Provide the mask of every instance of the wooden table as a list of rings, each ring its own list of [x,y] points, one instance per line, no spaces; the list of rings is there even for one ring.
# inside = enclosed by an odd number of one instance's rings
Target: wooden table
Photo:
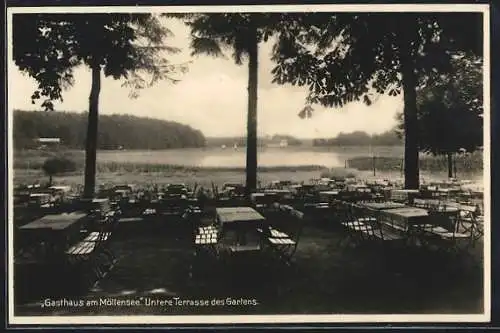
[[[42,216],[43,217],[20,227],[19,230],[19,236],[25,240],[28,241],[48,242],[50,247],[57,251],[64,249],[69,246],[71,238],[78,234],[81,228],[88,220],[88,215],[84,212],[73,212],[69,213],[66,213]]]
[[[51,197],[52,197],[50,193],[31,193],[29,196],[29,201],[28,203],[33,206],[41,206],[47,204],[49,204],[51,201]]]
[[[268,189],[264,190],[264,193],[270,193],[276,195],[276,197],[280,200],[288,200],[293,199],[293,195],[291,190],[285,189]]]
[[[396,190],[392,190],[390,196],[391,200],[397,201],[400,202],[405,202],[407,201],[412,202],[414,199],[420,192],[419,190],[398,189],[397,189]]]
[[[216,209],[216,220],[219,226],[221,245],[228,245],[227,249],[229,249],[231,253],[240,252],[253,251],[260,250],[260,240],[257,240],[257,229],[263,229],[266,220],[261,214],[251,207],[220,207]],[[228,237],[234,232],[236,235],[236,239],[228,241]],[[250,243],[259,243],[258,245],[249,247]]]
[[[383,215],[382,211],[388,210],[404,208],[409,207],[404,204],[390,201],[386,201],[384,202],[375,202],[363,203],[355,205],[355,209],[354,214],[358,213],[362,215],[362,217],[371,217],[380,218],[381,215]],[[387,219],[386,217],[381,220]]]
[[[320,191],[319,193],[319,197],[320,201],[329,203],[334,200],[339,196],[340,191],[336,190],[331,190],[327,191]]]
[[[89,213],[105,214],[111,210],[111,204],[109,199],[107,198],[100,198],[88,199],[84,198],[80,200],[81,209]]]
[[[251,207],[220,207],[216,209],[216,215],[218,223],[223,226],[236,223],[252,223],[256,225],[261,224],[265,221],[264,217],[254,209]]]
[[[366,185],[360,184],[349,184],[351,185],[347,185],[346,190],[349,192],[368,193],[371,193],[371,189]]]
[[[387,202],[376,202],[364,203],[360,205],[369,209],[377,211],[384,210],[402,208],[408,207],[407,206],[401,203],[389,201],[385,201]]]
[[[418,225],[427,224],[429,215],[427,210],[419,208],[411,207],[404,207],[402,208],[397,208],[380,210],[380,216],[381,222],[385,223],[396,229],[403,231],[408,231],[410,226],[420,224]]]
[[[276,193],[272,192],[259,192],[257,193],[252,193],[251,196],[251,202],[257,207],[264,207],[268,205],[272,205],[275,202],[279,201],[278,195]]]
[[[429,199],[415,199],[414,201],[414,205],[420,208],[432,209],[442,211],[453,211],[455,212],[462,209],[462,206],[469,206],[467,205],[463,205],[457,202],[449,201],[450,200]]]

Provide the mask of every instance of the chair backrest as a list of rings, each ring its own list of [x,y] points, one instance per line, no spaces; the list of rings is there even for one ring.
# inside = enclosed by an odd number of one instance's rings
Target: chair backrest
[[[88,229],[89,233],[96,232],[98,233],[95,241],[96,243],[96,247],[103,245],[114,231],[116,228],[119,219],[117,213],[112,211],[98,218],[94,218],[92,226]]]
[[[361,223],[360,231],[362,231],[362,237],[367,240],[378,240],[383,237],[383,232],[379,221],[377,217],[371,216],[368,216],[364,217],[358,218],[358,223]]]
[[[284,210],[286,223],[281,226],[280,230],[286,233],[294,242],[294,243],[287,253],[288,258],[291,258],[295,253],[297,249],[304,229],[305,223],[304,213],[293,208]]]
[[[350,206],[351,212],[350,221],[355,228],[361,238],[367,240],[371,240],[378,239],[377,233],[382,233],[380,223],[377,216],[374,214],[368,213],[364,207],[357,204],[351,204]]]
[[[304,212],[293,209],[287,212],[289,222],[287,228],[284,230],[288,235],[295,243],[294,253],[300,241],[303,231],[305,224]]]
[[[349,205],[347,202],[339,200],[334,200],[331,205],[333,209],[333,213],[337,222],[344,222],[348,219]]]

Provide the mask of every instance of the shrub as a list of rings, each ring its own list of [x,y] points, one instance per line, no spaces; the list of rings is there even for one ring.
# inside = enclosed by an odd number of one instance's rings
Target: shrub
[[[322,178],[338,179],[342,179],[356,177],[359,172],[357,170],[349,168],[332,168],[321,173],[320,176]]]
[[[58,174],[62,174],[63,173],[76,171],[77,167],[74,161],[66,157],[53,157],[46,160],[45,161],[42,166],[43,171],[49,176],[49,183],[52,184],[52,177]]]

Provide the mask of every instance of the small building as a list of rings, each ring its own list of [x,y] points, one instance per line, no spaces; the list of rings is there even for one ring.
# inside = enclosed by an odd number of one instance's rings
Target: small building
[[[43,137],[45,138],[37,138],[35,139],[35,143],[38,144],[38,149],[45,149],[51,147],[57,146],[61,144],[61,139],[59,138],[47,138]]]
[[[61,139],[59,138],[37,138],[36,141],[41,144],[57,144],[61,143]]]

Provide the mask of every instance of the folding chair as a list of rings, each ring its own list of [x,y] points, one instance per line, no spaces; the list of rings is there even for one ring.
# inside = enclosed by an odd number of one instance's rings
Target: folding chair
[[[458,220],[457,227],[457,231],[470,235],[471,245],[474,246],[484,235],[484,223],[483,218],[479,215],[477,207],[473,206],[465,205],[461,205]]]
[[[359,212],[354,204],[346,203],[346,208],[344,212],[345,219],[340,222],[343,227],[341,238],[339,242],[339,247],[343,248],[352,247],[357,248],[363,243],[367,236],[366,233],[369,232],[370,227],[366,225],[363,219],[360,220]]]
[[[69,248],[66,252],[68,259],[69,268],[72,270],[76,269],[77,274],[81,274],[80,282],[86,287],[91,286],[106,276],[116,263],[117,259],[109,246],[110,240],[117,223],[118,219],[113,212],[109,212],[102,215],[98,214],[92,219],[85,230],[83,230],[84,238]]]
[[[267,243],[276,256],[288,266],[292,265],[292,259],[296,252],[303,232],[304,224],[304,213],[294,209],[289,209],[284,211],[285,215],[285,219],[287,219],[288,223],[284,224],[281,230],[271,227],[269,228],[268,232],[263,236],[267,238]]]
[[[460,218],[458,213],[451,217],[445,224],[436,221],[426,228],[424,235],[425,242],[428,246],[433,247],[438,251],[458,257],[464,255],[468,255],[470,246],[472,243],[472,234],[459,231],[460,227]]]

